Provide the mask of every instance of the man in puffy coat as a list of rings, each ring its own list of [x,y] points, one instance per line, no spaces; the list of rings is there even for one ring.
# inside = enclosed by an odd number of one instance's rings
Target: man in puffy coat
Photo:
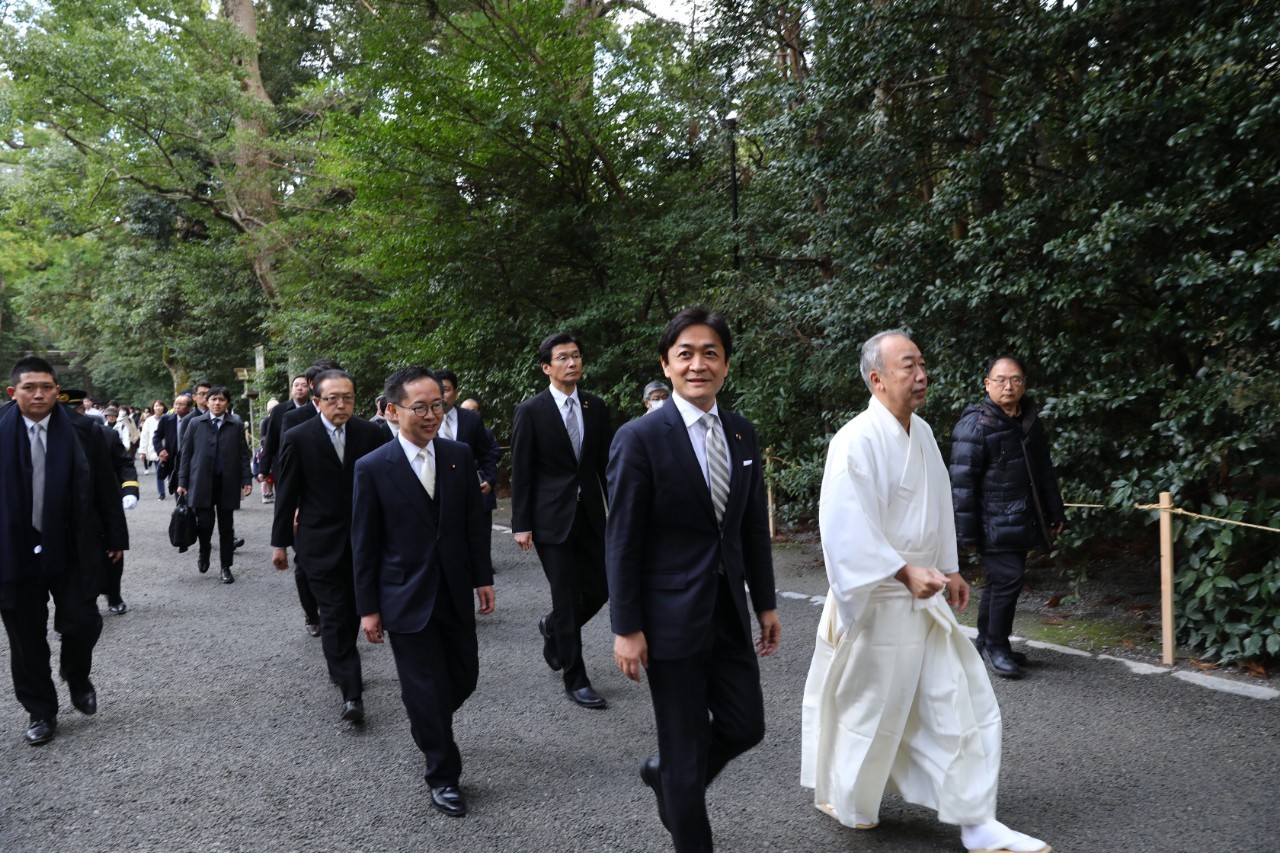
[[[1065,524],[1063,505],[1053,471],[1046,434],[1038,417],[1039,407],[1025,396],[1026,374],[1020,361],[1006,355],[990,363],[984,383],[988,395],[981,402],[967,406],[953,431],[950,469],[958,544],[963,548],[974,548],[980,554],[987,579],[979,609],[977,645],[984,659],[999,677],[1020,678],[1025,656],[1012,652],[1009,641],[1017,599],[1023,587],[1027,554],[1032,549],[1048,549]]]

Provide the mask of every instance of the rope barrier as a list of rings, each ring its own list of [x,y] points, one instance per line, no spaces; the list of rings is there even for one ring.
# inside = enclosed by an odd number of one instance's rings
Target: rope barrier
[[[1193,518],[1225,524],[1250,528],[1267,532],[1280,533],[1280,528],[1273,527],[1229,519],[1225,519],[1193,512],[1180,508],[1173,507],[1166,510],[1172,515],[1181,515]],[[1159,511],[1167,509],[1157,504],[1135,504],[1129,507],[1112,507],[1107,505],[1093,504],[1066,503],[1063,507],[1072,508],[1122,509],[1132,509],[1142,511]]]

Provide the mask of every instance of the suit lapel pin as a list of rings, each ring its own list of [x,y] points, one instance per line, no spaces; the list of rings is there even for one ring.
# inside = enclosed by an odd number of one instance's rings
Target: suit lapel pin
[[[584,410],[589,408],[589,401],[583,400],[581,404],[581,406]]]
[[[456,470],[456,464],[452,464],[452,462],[450,466],[451,470]]]
[[[735,438],[738,442],[742,440],[742,438],[741,434],[736,434],[735,432]]]

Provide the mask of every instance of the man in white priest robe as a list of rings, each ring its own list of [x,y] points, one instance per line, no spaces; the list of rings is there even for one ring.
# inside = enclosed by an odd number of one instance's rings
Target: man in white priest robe
[[[886,792],[937,811],[940,821],[961,826],[961,840],[967,850],[1047,853],[1051,848],[1042,841],[1010,829],[995,819],[1001,744],[1001,716],[986,670],[976,649],[962,633],[946,601],[961,610],[968,604],[969,588],[960,573],[948,471],[929,425],[913,413],[926,402],[927,376],[921,351],[902,330],[879,332],[864,344],[860,368],[872,396],[867,409],[843,427],[831,441],[821,490],[819,522],[829,587],[804,696],[801,783],[815,790],[815,805],[847,826],[868,830],[878,825],[881,800]]]

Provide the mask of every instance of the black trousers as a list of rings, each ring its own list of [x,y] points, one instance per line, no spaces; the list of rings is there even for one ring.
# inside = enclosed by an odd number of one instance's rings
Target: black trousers
[[[51,652],[48,643],[48,601],[51,596],[55,607],[54,629],[61,634],[60,671],[64,679],[74,688],[82,687],[90,678],[93,651],[102,629],[102,619],[97,607],[96,590],[86,591],[73,572],[64,572],[51,578],[37,577],[15,582],[12,607],[0,609],[10,646],[11,668],[16,697],[32,718],[48,720],[56,717],[59,705],[50,665]]]
[[[215,520],[218,528],[220,557],[220,565],[224,568],[232,567],[234,560],[234,507],[219,505],[215,502],[212,507],[195,507],[200,560],[209,560],[211,552],[211,541]],[[219,479],[214,477],[214,495],[221,493]]]
[[[453,735],[453,716],[476,688],[479,672],[478,645],[474,624],[470,624],[455,613],[449,599],[447,588],[442,583],[437,592],[433,611],[426,627],[417,633],[388,633],[401,686],[402,699],[408,715],[414,741],[426,758],[425,780],[432,788],[459,784],[462,768],[461,754]]]
[[[299,564],[295,553],[294,570],[294,578],[300,604],[304,612],[306,624],[321,624],[321,619],[317,599],[311,588],[309,579],[305,571]]]
[[[568,539],[558,544],[534,543],[549,584],[552,600],[550,619],[552,637],[560,661],[566,690],[575,690],[591,685],[581,655],[581,629],[608,601],[608,591],[604,563],[604,541],[593,530],[579,506]]]
[[[306,576],[319,613],[318,620],[321,627],[321,643],[331,680],[342,690],[344,701],[362,699],[362,667],[357,645],[360,621],[355,602],[354,577],[349,553],[346,558],[330,569],[306,572]]]
[[[671,660],[650,659],[647,676],[653,702],[658,739],[662,783],[669,826],[677,852],[713,850],[712,835],[706,808],[705,789],[730,761],[758,744],[765,734],[763,699],[758,664],[750,635],[745,635],[729,592],[727,579],[721,577],[713,622],[715,635],[712,647],[687,657]]]
[[[102,594],[106,595],[109,601],[113,603],[121,599],[122,578],[124,565],[124,556],[113,562],[108,558],[104,556],[103,581]]]
[[[1010,650],[1009,636],[1012,632],[1016,603],[1025,582],[1026,552],[983,554],[982,560],[986,577],[986,582],[979,607],[977,625],[977,644],[988,648]]]

